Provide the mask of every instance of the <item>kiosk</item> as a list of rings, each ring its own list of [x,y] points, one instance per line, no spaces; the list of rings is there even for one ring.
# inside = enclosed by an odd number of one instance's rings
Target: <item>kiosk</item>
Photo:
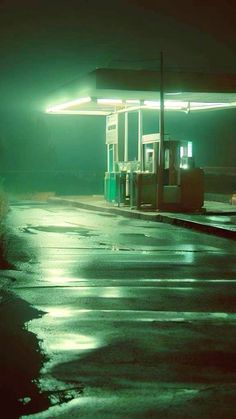
[[[194,159],[191,142],[186,139],[180,141],[165,135],[164,126],[164,111],[184,112],[187,118],[189,113],[225,109],[236,108],[236,75],[213,74],[178,72],[164,72],[164,89],[162,88],[163,72],[143,70],[97,69],[83,79],[71,83],[58,90],[48,102],[47,113],[61,115],[94,115],[106,117],[106,134],[107,164],[104,186],[106,200],[117,205],[128,205],[133,208],[185,211],[198,211],[202,209],[204,192],[203,183],[203,172],[200,168],[194,167]],[[138,114],[138,130],[136,152],[136,159],[129,160],[128,116],[134,112]],[[163,116],[159,120],[159,131],[146,135],[143,131],[143,110],[156,110],[156,117]]]
[[[121,143],[125,144],[127,136],[126,129],[122,136],[119,132],[119,114],[107,115],[106,126],[107,168],[105,175],[105,183],[104,187],[106,200],[118,205],[128,205],[133,208],[142,209],[158,209],[158,172],[159,168],[158,159],[160,143],[160,133],[141,135],[140,146],[137,141],[137,147],[140,151],[138,160],[128,161],[125,157],[125,147]],[[194,168],[194,161],[192,153],[192,143],[189,141],[180,141],[172,139],[166,136],[164,142],[163,192],[163,199],[162,208],[169,210],[197,211],[202,208],[204,201],[203,171],[199,168]]]

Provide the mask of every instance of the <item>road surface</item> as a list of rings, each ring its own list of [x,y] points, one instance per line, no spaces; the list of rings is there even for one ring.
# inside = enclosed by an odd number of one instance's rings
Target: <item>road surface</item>
[[[236,417],[236,332],[236,242],[168,225],[68,207],[39,204],[20,203],[11,207],[7,220],[5,240],[7,248],[6,256],[10,264],[1,274],[1,281],[5,286],[2,296],[5,329],[0,331],[7,345],[0,350],[9,353],[6,364],[9,369],[8,379],[15,380],[14,391],[10,399],[18,398],[16,412],[26,418],[150,418],[207,418]],[[9,405],[9,418],[15,416]],[[8,382],[7,392],[8,400],[11,387]],[[22,323],[26,327],[22,333]]]

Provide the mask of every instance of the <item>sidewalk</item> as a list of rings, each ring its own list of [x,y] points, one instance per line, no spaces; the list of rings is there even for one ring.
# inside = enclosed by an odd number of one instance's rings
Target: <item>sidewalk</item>
[[[102,195],[91,195],[89,196],[70,196],[52,197],[48,199],[48,202],[56,204],[64,204],[74,206],[80,208],[111,213],[128,217],[158,222],[162,222],[189,228],[211,234],[219,235],[219,236],[236,240],[236,206],[221,202],[209,201],[205,201],[204,206],[205,210],[203,214],[196,213],[186,214],[184,213],[170,212],[148,211],[132,209],[128,207],[120,206],[106,202]]]

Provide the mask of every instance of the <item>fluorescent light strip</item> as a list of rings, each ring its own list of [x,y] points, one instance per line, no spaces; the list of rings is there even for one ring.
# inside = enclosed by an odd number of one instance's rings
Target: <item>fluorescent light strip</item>
[[[192,102],[172,100],[165,100],[165,109],[168,110],[192,111],[205,110],[209,110],[229,108],[236,108],[236,102],[219,103],[209,102]],[[75,100],[66,102],[50,107],[45,111],[48,113],[66,114],[77,115],[106,115],[112,112],[112,110],[108,111],[104,110],[73,110],[67,109],[76,105],[80,105],[88,103],[92,101],[92,97],[83,97]],[[160,109],[160,101],[154,101],[144,100],[144,106],[140,105],[140,101],[131,99],[126,101],[127,104],[137,104],[137,106],[121,109],[117,112],[123,112],[141,109]],[[120,99],[100,98],[102,99],[97,99],[97,104],[104,105],[112,105],[110,106],[120,105],[124,102]]]
[[[144,103],[145,106],[150,107],[155,107],[160,108],[160,102],[158,101],[151,101],[145,100]]]
[[[114,99],[104,98],[100,98],[102,99],[97,99],[97,103],[100,104],[114,105],[118,104],[116,105],[122,104],[122,100],[120,99]]]
[[[183,108],[187,108],[189,106],[189,102],[185,101],[171,100],[167,100],[163,103],[165,103],[165,106],[171,108],[171,107],[175,108],[179,108],[179,107]]]
[[[49,113],[53,114],[64,115],[95,115],[105,116],[110,114],[110,111],[91,110],[70,110],[62,109],[60,110],[50,111]]]
[[[236,102],[226,103],[203,102],[197,102],[175,101],[167,101],[169,100],[165,101],[165,109],[170,110],[188,110],[190,111],[199,110],[218,109],[223,108],[236,107]],[[156,101],[144,101],[144,104],[146,108],[153,109],[160,109],[160,102]]]
[[[139,106],[133,106],[131,107],[127,107],[117,110],[116,113],[123,113],[127,112],[138,111],[138,110],[146,108],[147,107]]]
[[[184,102],[176,100],[165,100],[165,109],[174,110],[184,110],[188,109],[188,102]],[[144,104],[147,109],[160,109],[160,102],[155,101],[146,100],[145,99]]]
[[[124,101],[128,104],[140,104],[140,100],[132,99]]]
[[[217,109],[229,108],[232,107],[236,107],[236,103],[235,102],[233,103],[199,103],[195,102],[195,104],[191,103],[190,111],[199,110]]]
[[[45,111],[48,113],[53,112],[66,109],[72,106],[78,105],[91,102],[91,97],[82,97],[84,98],[79,98],[72,101],[65,102],[61,104],[50,107]]]
[[[191,104],[191,106],[225,106],[229,105],[228,101],[227,103],[221,102],[190,102]]]
[[[174,109],[172,110],[179,109],[187,109],[188,107],[188,102],[184,101],[178,101],[167,100],[164,104],[166,109]],[[150,101],[146,100],[145,102],[144,100],[144,105],[149,108],[153,108],[160,109],[160,102],[158,101]]]

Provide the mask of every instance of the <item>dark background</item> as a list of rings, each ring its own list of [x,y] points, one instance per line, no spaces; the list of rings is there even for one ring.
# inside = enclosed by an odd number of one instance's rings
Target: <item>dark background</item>
[[[100,117],[84,117],[49,115],[44,113],[47,103],[47,98],[54,89],[91,71],[97,67],[148,69],[158,69],[160,49],[164,51],[165,69],[213,72],[236,73],[235,49],[236,45],[236,7],[233,0],[225,2],[180,0],[176,1],[124,0],[115,1],[75,0],[30,0],[13,1],[0,1],[0,48],[1,52],[0,69],[0,173],[8,190],[15,192],[23,192],[35,190],[51,190],[61,193],[101,193],[103,188],[103,175],[105,168],[105,119]],[[197,165],[204,167],[235,167],[236,143],[235,109],[186,115],[171,112],[166,115],[166,131],[176,138],[192,140]],[[145,118],[145,133],[156,131],[158,127],[158,116],[154,114]]]

